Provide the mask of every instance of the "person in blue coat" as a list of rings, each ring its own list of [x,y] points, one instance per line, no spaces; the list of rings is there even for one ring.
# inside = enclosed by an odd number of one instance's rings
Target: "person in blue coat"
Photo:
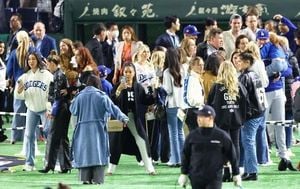
[[[105,167],[108,163],[110,154],[107,123],[110,115],[114,116],[116,119],[121,121],[126,125],[129,119],[110,99],[105,93],[99,90],[101,85],[98,77],[94,75],[90,75],[87,80],[86,87],[76,95],[71,104],[70,109],[71,113],[78,118],[76,126],[73,135],[71,156],[73,156],[73,167],[79,169],[79,179],[85,184],[104,184],[104,171]]]

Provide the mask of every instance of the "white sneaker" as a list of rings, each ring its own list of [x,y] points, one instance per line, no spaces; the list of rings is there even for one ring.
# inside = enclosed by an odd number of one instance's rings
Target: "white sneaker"
[[[115,172],[116,168],[116,165],[111,163],[109,163],[107,171],[107,175],[111,175]]]
[[[26,164],[25,166],[24,164],[23,171],[30,171],[28,172],[36,170],[34,166],[28,165]]]
[[[158,165],[159,163],[159,161],[152,160],[153,165]]]
[[[144,162],[141,160],[142,161],[138,162],[138,165],[142,167],[143,165],[144,167]]]
[[[244,173],[244,167],[239,167],[240,176],[241,175],[245,174]]]

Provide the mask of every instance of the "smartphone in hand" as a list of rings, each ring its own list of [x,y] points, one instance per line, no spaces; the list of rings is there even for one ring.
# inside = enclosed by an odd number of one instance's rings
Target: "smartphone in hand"
[[[120,83],[125,84],[126,84],[126,77],[125,76],[121,76],[120,79]]]

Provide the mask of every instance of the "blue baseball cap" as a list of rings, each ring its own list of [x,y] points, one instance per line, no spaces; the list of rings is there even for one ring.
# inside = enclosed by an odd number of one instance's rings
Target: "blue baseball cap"
[[[256,39],[259,40],[264,40],[269,39],[269,32],[268,31],[264,29],[259,29],[261,30],[257,31],[256,35]]]
[[[100,65],[97,67],[100,75],[100,77],[104,77],[110,74],[111,73],[111,69],[107,67],[104,65]]]
[[[200,31],[199,33],[196,27],[197,26],[192,25],[188,25],[183,29],[183,33],[186,34],[195,36],[196,35],[200,34]]]

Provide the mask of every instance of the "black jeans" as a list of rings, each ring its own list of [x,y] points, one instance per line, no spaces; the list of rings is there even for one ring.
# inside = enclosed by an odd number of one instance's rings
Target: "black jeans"
[[[190,176],[191,186],[192,184],[192,189],[221,189],[222,187],[222,180],[220,179],[201,179],[198,177],[196,177]]]
[[[238,161],[237,163],[239,166],[240,154],[240,128],[236,128],[238,129],[227,129],[229,130],[222,129],[225,131],[229,134],[235,148],[236,152],[236,156]]]

